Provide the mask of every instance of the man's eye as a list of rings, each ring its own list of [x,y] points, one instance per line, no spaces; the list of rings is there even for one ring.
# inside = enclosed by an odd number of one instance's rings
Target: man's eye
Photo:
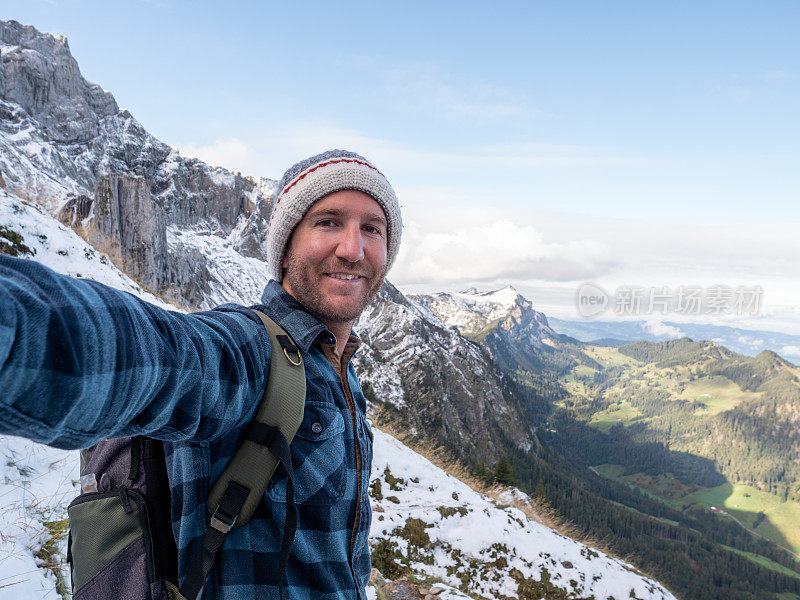
[[[326,227],[330,227],[335,225],[335,221],[331,219],[324,219],[319,221],[318,221],[317,225],[319,226]]]
[[[374,226],[370,225],[366,225],[362,228],[366,231],[373,234],[381,235],[382,231],[378,228]]]

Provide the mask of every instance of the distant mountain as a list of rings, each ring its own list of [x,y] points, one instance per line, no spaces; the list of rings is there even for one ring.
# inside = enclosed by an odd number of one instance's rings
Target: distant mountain
[[[619,370],[616,377],[607,379],[601,393],[605,399],[627,401],[639,414],[630,420],[630,425],[638,430],[637,438],[663,441],[670,447],[713,459],[722,473],[733,483],[745,483],[773,493],[782,499],[800,500],[800,465],[795,458],[800,455],[800,369],[768,349],[753,357],[738,354],[712,342],[695,342],[688,338],[658,343],[638,342],[618,348],[620,353],[648,365],[647,387],[634,388],[627,382],[636,380],[629,371],[639,366]]]
[[[573,321],[550,317],[549,322],[554,330],[582,341],[598,345],[618,345],[638,341],[660,342],[683,337],[689,337],[695,340],[709,340],[742,354],[753,356],[764,350],[770,350],[797,364],[800,363],[800,335],[795,335],[772,331],[744,329],[708,324],[685,323],[666,321],[597,321],[593,320]]]
[[[481,292],[472,289],[459,293],[440,293],[428,295],[414,295],[410,297],[427,308],[446,324],[457,329],[464,336],[482,346],[494,362],[501,367],[520,384],[532,390],[541,398],[552,398],[561,396],[564,392],[553,377],[553,373],[562,373],[576,365],[583,364],[594,365],[594,361],[583,352],[580,343],[553,330],[544,313],[534,310],[533,303],[509,286],[498,290]]]

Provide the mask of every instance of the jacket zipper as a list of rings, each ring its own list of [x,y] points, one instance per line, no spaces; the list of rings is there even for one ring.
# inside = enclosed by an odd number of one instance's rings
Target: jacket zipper
[[[346,368],[339,372],[343,390],[345,395],[351,415],[353,426],[354,441],[356,456],[357,484],[357,491],[355,512],[353,525],[350,542],[350,549],[349,554],[352,560],[352,555],[358,526],[360,519],[360,514],[362,467],[360,448],[358,437],[357,421],[354,402],[349,387],[346,380],[347,373]]]

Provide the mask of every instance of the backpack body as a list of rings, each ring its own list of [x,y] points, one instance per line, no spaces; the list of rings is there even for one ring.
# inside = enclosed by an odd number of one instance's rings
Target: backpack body
[[[119,597],[141,600],[166,600],[170,596],[164,581],[177,582],[177,551],[171,529],[170,496],[162,443],[153,439],[139,437],[103,441],[81,453],[81,480],[93,482],[69,505],[70,533],[68,543],[68,559],[71,564],[73,600],[96,600]]]
[[[199,594],[216,555],[231,528],[245,526],[263,495],[267,484],[279,463],[286,470],[293,489],[293,474],[288,445],[302,421],[305,398],[305,372],[299,350],[281,328],[262,313],[255,311],[267,328],[271,343],[270,369],[266,390],[243,443],[211,490],[207,504],[211,517],[201,550],[192,562],[182,588],[178,588],[177,549],[172,531],[171,498],[162,441],[142,437],[103,440],[88,450],[81,451],[81,493],[68,507],[70,528],[67,557],[71,570],[73,600],[106,600],[111,597],[126,600],[194,600]],[[281,547],[282,576],[296,527],[296,515],[292,497],[292,514],[288,516]]]

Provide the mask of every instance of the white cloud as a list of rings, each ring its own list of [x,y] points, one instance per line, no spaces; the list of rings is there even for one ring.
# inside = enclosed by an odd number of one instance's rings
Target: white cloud
[[[795,360],[800,359],[800,347],[792,345],[784,346],[778,350],[778,354],[783,356],[789,358],[789,360]]]
[[[417,222],[408,222],[404,228],[404,238],[397,264],[391,274],[391,279],[402,285],[425,283],[432,286],[459,282],[465,285],[476,282],[510,282],[535,280],[570,281],[594,277],[608,269],[611,263],[604,245],[592,240],[581,240],[565,243],[546,243],[538,230],[530,226],[521,226],[508,221],[498,220],[480,225],[458,225],[453,222],[459,220],[455,217],[448,222],[429,223],[424,226]]]
[[[766,72],[764,75],[764,79],[771,82],[783,82],[791,80],[794,76],[792,72],[786,69],[776,69]]]
[[[228,138],[215,141],[209,144],[201,145],[190,143],[181,143],[174,145],[182,156],[198,158],[213,166],[220,166],[232,171],[239,171],[247,175],[258,174],[260,161],[257,152],[243,140],[236,138]]]
[[[657,319],[648,319],[642,326],[643,330],[650,333],[655,336],[666,336],[671,339],[676,339],[684,335],[680,329],[674,326],[668,325]]]
[[[738,337],[738,342],[744,345],[746,345],[753,350],[756,350],[765,344],[763,339],[761,339],[743,335]]]

